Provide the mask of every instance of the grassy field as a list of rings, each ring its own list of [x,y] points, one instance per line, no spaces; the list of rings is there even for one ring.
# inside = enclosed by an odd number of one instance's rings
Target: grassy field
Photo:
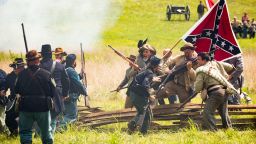
[[[118,93],[110,93],[109,91],[115,89],[123,77],[125,70],[129,65],[106,47],[107,43],[111,45],[127,55],[137,53],[137,40],[142,39],[149,38],[149,43],[156,47],[160,56],[163,49],[167,47],[171,47],[197,20],[196,7],[199,1],[185,0],[112,0],[113,8],[106,19],[107,20],[106,27],[102,34],[102,39],[95,47],[95,51],[86,53],[86,69],[89,85],[88,90],[90,97],[92,106],[99,106],[106,110],[111,110],[123,108],[125,96],[125,90]],[[251,129],[241,131],[232,129],[228,130],[220,130],[216,132],[199,131],[195,126],[187,129],[181,129],[177,131],[150,131],[148,135],[144,136],[137,133],[133,135],[128,135],[124,129],[127,124],[114,124],[114,125],[103,127],[95,130],[87,129],[79,129],[75,127],[71,127],[67,132],[55,134],[55,143],[69,143],[73,144],[82,143],[107,143],[111,144],[144,143],[156,143],[160,144],[173,143],[207,143],[211,144],[224,143],[238,143],[251,144],[256,143],[256,137],[255,129]],[[239,43],[244,53],[245,66],[245,70],[244,74],[246,79],[244,90],[250,94],[255,104],[256,98],[256,76],[255,78],[256,69],[254,61],[256,54],[256,39],[239,39]],[[227,0],[231,17],[236,16],[240,18],[245,11],[249,13],[250,18],[256,17],[255,7],[253,5],[256,0]],[[189,5],[191,9],[191,21],[184,21],[184,16],[173,16],[174,21],[166,21],[165,12],[167,4],[180,5]],[[9,57],[5,53],[0,53],[0,67],[8,71],[12,70],[7,66],[10,62]],[[0,135],[0,143],[7,143],[11,144],[20,142],[18,138],[10,139],[4,135]],[[114,19],[111,13],[120,13],[116,23],[110,22]],[[40,139],[36,138],[33,143],[40,143]],[[176,47],[174,54],[178,54],[180,50]],[[195,98],[193,102],[199,102],[200,98]],[[79,72],[79,64],[77,69]]]

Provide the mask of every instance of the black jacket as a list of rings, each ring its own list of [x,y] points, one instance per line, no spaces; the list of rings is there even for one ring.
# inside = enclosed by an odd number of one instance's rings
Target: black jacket
[[[52,96],[53,98],[54,92],[54,86],[51,80],[51,74],[47,71],[43,69],[38,66],[30,66],[30,67],[26,69],[19,73],[17,81],[15,88],[15,92],[21,96],[20,102],[19,105],[19,111],[32,112],[44,112],[49,110],[49,101]]]

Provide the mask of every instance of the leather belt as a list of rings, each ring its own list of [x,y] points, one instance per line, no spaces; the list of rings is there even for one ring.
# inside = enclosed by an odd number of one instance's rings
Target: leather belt
[[[212,93],[210,92],[216,91],[220,89],[224,89],[226,88],[222,85],[212,85],[214,86],[209,86],[207,89],[207,93]]]

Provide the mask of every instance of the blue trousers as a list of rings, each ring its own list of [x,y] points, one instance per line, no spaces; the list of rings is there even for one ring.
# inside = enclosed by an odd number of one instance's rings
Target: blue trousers
[[[22,144],[25,143],[32,143],[32,131],[33,123],[36,122],[37,122],[39,128],[41,133],[41,139],[43,144],[52,144],[53,142],[53,138],[51,132],[50,121],[51,123],[50,111],[46,111],[48,112],[19,112],[19,127],[20,141]]]
[[[75,122],[77,120],[78,112],[77,106],[77,102],[79,95],[79,94],[72,93],[70,94],[69,95],[70,99],[64,103],[65,109],[63,114],[63,118],[61,122],[60,123],[61,127],[63,127],[64,125],[64,128],[67,124]]]
[[[148,105],[149,101],[147,97],[145,97],[138,95],[135,93],[131,91],[130,94],[131,100],[137,111],[137,112],[136,116],[132,119],[130,123],[133,122],[135,123],[135,125],[140,127],[140,132],[144,134],[148,132],[147,131],[149,128],[152,117],[152,112],[149,107]]]

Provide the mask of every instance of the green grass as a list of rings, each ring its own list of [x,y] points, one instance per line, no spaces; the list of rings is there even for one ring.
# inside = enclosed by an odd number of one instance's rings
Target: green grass
[[[181,129],[178,131],[170,131],[166,130],[156,131],[151,131],[148,135],[144,136],[138,133],[132,135],[126,134],[128,133],[121,129],[120,124],[115,124],[112,129],[95,129],[97,130],[83,129],[71,128],[66,132],[62,134],[59,133],[55,135],[55,144],[76,144],[81,143],[110,144],[142,144],[146,143],[155,144],[162,144],[173,143],[175,144],[186,143],[193,144],[191,143],[201,144],[205,143],[212,144],[217,144],[221,143],[228,144],[232,143],[247,144],[251,144],[255,143],[255,131],[250,129],[242,131],[232,129],[226,130],[220,130],[216,132],[199,131],[197,128],[193,127],[186,129]],[[19,139],[7,139],[2,135],[0,135],[0,141],[5,144],[10,144],[19,143]],[[40,139],[38,138],[32,140],[35,144],[40,143]]]
[[[111,44],[116,47],[120,48],[127,53],[131,52],[135,53],[137,50],[137,41],[141,39],[149,38],[149,43],[157,48],[157,50],[161,50],[164,48],[173,46],[190,27],[197,21],[197,17],[196,8],[198,4],[198,1],[186,0],[129,0],[117,1],[113,0],[113,3],[123,4],[123,10],[115,25],[110,28],[105,30],[103,34],[103,44]],[[245,11],[249,14],[250,18],[256,17],[256,13],[255,8],[251,5],[256,2],[255,0],[242,0],[244,1],[236,0],[227,0],[231,19],[236,15],[240,19]],[[165,13],[167,4],[178,5],[189,5],[191,10],[191,21],[184,21],[184,15],[174,15],[173,17],[174,21],[167,21]],[[240,46],[245,50],[250,49],[256,49],[256,39],[252,40],[246,39],[239,39]],[[176,47],[176,51],[178,50]],[[179,44],[182,45],[182,43]]]
[[[86,61],[92,61],[98,63],[109,63],[114,60],[120,60],[111,50],[107,50],[106,45],[109,44],[116,48],[127,55],[132,53],[137,54],[137,41],[140,39],[149,38],[149,43],[156,47],[159,55],[160,51],[166,47],[170,47],[197,21],[196,7],[199,1],[189,0],[112,0],[113,7],[106,18],[107,22],[106,27],[102,35],[102,40],[96,46],[99,50],[92,52],[86,52]],[[55,143],[65,144],[90,143],[101,144],[110,143],[108,144],[151,143],[163,144],[170,143],[196,143],[200,144],[205,143],[211,144],[226,143],[238,143],[251,144],[256,143],[256,137],[255,129],[251,130],[250,129],[242,131],[232,129],[215,132],[200,131],[194,126],[187,129],[181,129],[177,131],[166,130],[156,131],[149,131],[149,135],[143,136],[138,133],[133,135],[129,135],[122,129],[126,128],[126,124],[115,124],[95,129],[79,129],[74,126],[69,128],[69,130],[63,133],[57,133],[55,136]],[[124,99],[122,98],[120,93],[109,93],[109,88],[102,88],[92,94],[91,103],[94,106],[100,106],[105,110],[121,109],[124,104]],[[231,18],[235,15],[240,18],[245,10],[251,18],[256,17],[256,13],[254,4],[256,0],[227,0],[230,12]],[[166,21],[165,11],[167,4],[185,5],[189,5],[191,9],[191,21],[184,21],[184,16],[174,16],[175,21]],[[239,39],[239,44],[245,52],[255,51],[256,47],[256,39],[252,40],[248,39]],[[10,144],[19,143],[19,138],[6,138],[6,136],[1,134],[0,137],[0,142]],[[8,53],[0,53],[0,61],[9,60]],[[256,99],[255,91],[247,91],[253,99],[255,105]],[[114,20],[113,13],[120,13],[120,15],[117,19],[116,23],[113,23]],[[39,138],[33,139],[33,143],[41,143]],[[196,98],[192,102],[200,102],[200,98]],[[112,90],[113,86],[109,83]],[[177,47],[174,51],[178,51]]]

